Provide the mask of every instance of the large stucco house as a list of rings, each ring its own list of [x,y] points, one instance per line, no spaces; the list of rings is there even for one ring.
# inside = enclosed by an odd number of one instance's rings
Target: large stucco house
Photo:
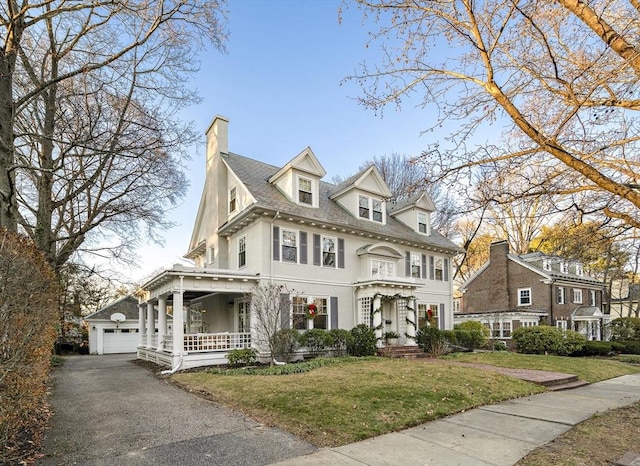
[[[138,357],[177,368],[226,363],[229,349],[258,346],[253,312],[245,299],[258,285],[272,283],[286,286],[290,306],[281,326],[296,328],[350,329],[360,323],[376,328],[379,337],[390,331],[400,333],[402,345],[414,345],[415,330],[429,321],[443,329],[453,328],[451,258],[460,251],[458,247],[431,227],[430,218],[436,207],[425,192],[394,204],[387,202],[390,192],[379,172],[372,166],[338,185],[323,181],[326,171],[309,147],[282,166],[274,166],[230,152],[228,146],[228,120],[217,115],[207,132],[206,180],[186,257],[194,262],[194,267],[176,265],[144,283],[141,295]],[[318,314],[311,320],[306,314],[306,306],[312,303],[317,306]],[[173,316],[173,332],[167,333],[165,311]]]
[[[590,340],[606,339],[609,316],[601,311],[604,283],[587,275],[579,262],[537,252],[522,255],[510,254],[508,242],[501,241],[490,244],[490,259],[461,287],[462,297],[461,310],[455,314],[455,323],[470,320],[480,321],[491,329],[491,338],[509,340],[513,331],[520,327],[537,325],[544,322],[564,330],[576,330]]]

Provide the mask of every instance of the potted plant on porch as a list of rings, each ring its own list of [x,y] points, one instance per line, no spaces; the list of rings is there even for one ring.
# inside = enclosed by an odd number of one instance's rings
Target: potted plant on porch
[[[387,345],[392,346],[397,346],[399,342],[399,338],[400,336],[397,332],[391,331],[387,331],[384,335],[385,340]]]

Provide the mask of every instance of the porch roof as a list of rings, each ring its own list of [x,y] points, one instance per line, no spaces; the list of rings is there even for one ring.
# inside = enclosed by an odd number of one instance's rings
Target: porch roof
[[[596,306],[579,306],[572,312],[571,316],[572,320],[596,320],[604,316],[600,309]]]

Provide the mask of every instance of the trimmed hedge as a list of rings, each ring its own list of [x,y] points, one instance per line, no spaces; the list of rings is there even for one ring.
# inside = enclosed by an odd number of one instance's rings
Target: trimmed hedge
[[[544,354],[567,355],[580,352],[586,343],[586,338],[577,332],[573,331],[562,331],[554,327],[546,326],[536,326],[532,327],[520,327],[513,332],[512,337],[516,345],[517,351],[521,353],[532,354]]]
[[[373,329],[364,324],[360,324],[350,330],[352,340],[348,344],[348,348],[349,354],[359,357],[366,356],[373,356],[376,354],[377,346],[377,338]]]

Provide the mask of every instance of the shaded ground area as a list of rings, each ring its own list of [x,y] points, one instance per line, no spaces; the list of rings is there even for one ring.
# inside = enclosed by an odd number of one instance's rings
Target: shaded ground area
[[[286,432],[264,426],[224,407],[190,394],[157,378],[149,371],[134,364],[132,355],[111,355],[107,356],[73,356],[65,358],[65,365],[55,372],[50,406],[54,412],[49,429],[45,436],[45,457],[37,463],[43,465],[66,465],[71,464],[94,465],[158,465],[169,464],[194,465],[198,464],[225,465],[263,465],[312,452],[315,447]]]

